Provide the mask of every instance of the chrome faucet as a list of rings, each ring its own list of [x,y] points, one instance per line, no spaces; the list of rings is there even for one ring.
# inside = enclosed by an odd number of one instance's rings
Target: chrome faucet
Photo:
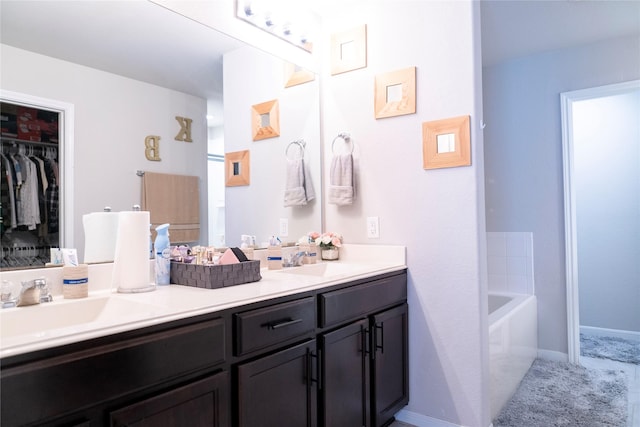
[[[46,279],[44,278],[39,278],[41,279],[36,279],[34,280],[35,284],[35,286],[39,288],[40,290],[40,300],[39,298],[40,303],[51,302],[53,299]]]
[[[287,260],[284,264],[284,267],[294,267],[302,265],[302,262],[304,257],[309,255],[310,254],[306,251],[302,251],[297,253],[291,254],[289,255]]]
[[[24,306],[37,304],[46,302],[50,302],[54,299],[50,293],[46,278],[40,278],[21,282],[22,286],[17,301],[17,306]]]

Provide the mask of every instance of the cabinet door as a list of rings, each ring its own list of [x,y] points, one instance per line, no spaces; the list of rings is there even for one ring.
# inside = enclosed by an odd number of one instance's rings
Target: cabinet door
[[[372,379],[373,385],[372,396],[373,406],[372,411],[373,425],[377,427],[382,426],[393,417],[395,413],[408,403],[408,305],[404,304],[395,308],[383,312],[372,317]]]
[[[317,373],[316,343],[314,339],[301,344],[238,366],[238,423],[240,427],[315,427],[317,423],[317,393],[316,389]]]
[[[110,426],[115,427],[123,426],[150,427],[210,426],[225,427],[229,425],[229,388],[228,373],[224,371],[217,374],[136,403],[110,413]]]
[[[370,400],[368,338],[368,319],[362,320],[321,336],[321,370],[322,380],[320,384],[321,390],[321,424],[326,427],[343,426],[355,427],[360,426],[369,426],[369,404]]]

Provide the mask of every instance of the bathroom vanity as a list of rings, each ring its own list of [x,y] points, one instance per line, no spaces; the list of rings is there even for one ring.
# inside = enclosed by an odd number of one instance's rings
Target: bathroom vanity
[[[166,425],[219,426],[383,426],[408,402],[408,339],[407,272],[402,264],[370,266],[356,263],[351,271],[342,264],[328,264],[326,270],[319,264],[277,271],[263,270],[262,281],[225,289],[207,290],[172,285],[144,295],[110,295],[110,299],[145,300],[144,304],[164,308],[145,318],[103,328],[104,332],[83,330],[79,335],[84,339],[50,338],[57,345],[35,344],[36,350],[11,354],[3,350],[0,388],[2,392],[1,426],[28,425],[82,426]],[[28,307],[10,310],[39,310],[47,307]]]

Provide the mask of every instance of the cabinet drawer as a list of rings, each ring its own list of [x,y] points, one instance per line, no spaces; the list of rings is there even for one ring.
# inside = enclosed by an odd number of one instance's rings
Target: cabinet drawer
[[[302,299],[235,314],[234,319],[236,331],[235,336],[235,354],[238,356],[304,335],[315,330],[315,306],[313,296]]]
[[[407,295],[406,285],[407,281],[406,273],[399,275],[377,280],[364,284],[324,293],[319,295],[319,326],[324,327],[334,325],[367,315],[402,302],[406,301]]]

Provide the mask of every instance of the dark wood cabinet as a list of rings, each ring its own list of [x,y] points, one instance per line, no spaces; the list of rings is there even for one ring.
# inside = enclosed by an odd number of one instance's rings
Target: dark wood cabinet
[[[339,426],[382,426],[393,420],[394,414],[408,403],[408,351],[407,336],[408,328],[407,319],[408,307],[406,303],[397,307],[368,317],[321,336],[320,352],[322,356],[321,422],[324,427]]]
[[[61,426],[141,426],[288,427],[377,427],[388,424],[408,400],[407,274],[405,270],[336,285],[126,332],[2,359],[0,386],[2,392],[0,424],[4,427],[31,425]]]
[[[321,426],[369,426],[370,414],[369,324],[368,319],[363,319],[335,331],[324,334],[320,337],[320,345],[322,381],[320,385],[321,395]]]
[[[93,426],[105,425],[104,413],[115,405],[124,406],[142,396],[179,387],[195,378],[224,368],[227,357],[225,318],[215,317],[152,328],[130,332],[27,355],[28,360],[20,362],[4,358],[0,378],[0,388],[2,393],[0,426],[7,427],[29,425],[47,425],[58,426],[79,425],[83,422],[89,422]],[[228,412],[227,405],[223,409]]]
[[[238,427],[315,427],[317,423],[317,396],[316,385],[318,376],[315,340],[311,340],[250,362],[240,364],[237,368],[238,406]]]
[[[110,417],[110,427],[152,427],[195,426],[225,427],[229,425],[229,413],[228,409],[229,389],[228,373],[224,371],[219,373],[143,400],[111,412]]]
[[[373,405],[372,410],[373,426],[378,427],[384,425],[404,406],[408,403],[409,396],[408,377],[408,307],[406,303],[400,306],[375,315],[371,317],[372,341],[371,357],[372,361],[372,399]]]

